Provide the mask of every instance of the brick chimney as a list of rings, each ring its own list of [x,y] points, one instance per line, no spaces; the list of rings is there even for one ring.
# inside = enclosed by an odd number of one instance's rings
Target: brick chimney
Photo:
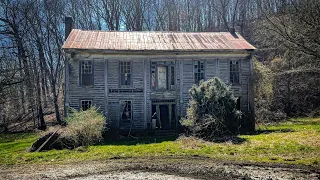
[[[64,116],[67,117],[69,113],[69,80],[69,57],[67,57],[65,63],[65,92],[64,97],[65,95],[64,102]],[[65,17],[65,40],[67,39],[73,28],[73,19],[70,17]]]
[[[65,20],[65,39],[67,39],[67,37],[68,37],[70,33],[73,28],[73,21],[72,17],[67,17],[66,15]]]
[[[234,38],[238,38],[238,36],[237,35],[234,27],[230,27],[232,28],[229,28],[230,33]]]

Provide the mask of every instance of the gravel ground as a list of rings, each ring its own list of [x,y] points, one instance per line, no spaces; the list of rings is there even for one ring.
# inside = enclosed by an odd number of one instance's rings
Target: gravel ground
[[[98,180],[113,179],[132,180],[169,180],[167,179],[174,180],[192,180],[195,178],[183,177],[182,177],[174,175],[168,175],[163,173],[147,172],[131,171],[127,171],[129,172],[122,172],[110,173],[102,175],[90,175],[92,176],[83,177],[73,178],[73,180]]]
[[[320,179],[320,170],[314,167],[301,167],[289,165],[251,164],[237,164],[230,162],[215,162],[214,160],[202,158],[185,158],[175,159],[171,158],[151,159],[138,159],[130,158],[128,159],[116,159],[104,161],[99,161],[83,162],[67,164],[53,164],[31,165],[9,166],[0,166],[0,179],[7,179],[11,180],[20,179],[24,180],[35,179],[74,179],[78,180],[107,179],[122,179],[126,180],[147,179],[165,180],[170,179],[176,180],[185,179],[250,179],[265,180],[277,179],[281,180],[290,179],[302,179],[315,180]]]

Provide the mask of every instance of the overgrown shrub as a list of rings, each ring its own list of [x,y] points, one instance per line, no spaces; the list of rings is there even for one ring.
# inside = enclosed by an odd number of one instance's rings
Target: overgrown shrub
[[[80,110],[80,111],[73,110],[73,111],[67,119],[66,118],[67,123],[66,134],[70,137],[76,142],[78,146],[85,146],[92,145],[102,139],[102,133],[104,132],[105,128],[106,121],[104,116],[99,112],[97,108],[93,107],[92,107],[84,111]]]
[[[253,63],[254,67],[253,74],[253,83],[254,95],[255,115],[255,119],[257,123],[261,123],[266,122],[275,121],[283,117],[281,116],[277,116],[281,114],[280,112],[273,112],[271,111],[271,107],[272,103],[274,90],[273,89],[273,84],[274,78],[272,73],[271,70],[261,63],[255,58],[253,58]]]
[[[236,99],[228,86],[218,78],[214,78],[204,82],[201,82],[199,86],[194,85],[189,91],[191,98],[189,102],[189,107],[187,110],[187,115],[186,119],[181,119],[181,124],[187,127],[193,135],[206,139],[211,139],[222,136],[227,135],[234,135],[238,133],[240,126],[241,112],[236,109]]]

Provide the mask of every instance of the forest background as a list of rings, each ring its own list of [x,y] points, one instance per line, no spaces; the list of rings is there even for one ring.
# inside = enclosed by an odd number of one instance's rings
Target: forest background
[[[21,0],[17,1],[7,0],[0,0],[0,131],[14,131],[18,129],[44,129],[50,120],[56,123],[61,123],[63,116],[64,64],[66,60],[65,55],[61,48],[65,39],[64,24],[64,16],[72,16],[76,28],[90,30],[132,31],[157,31],[212,32],[229,31],[232,27],[257,48],[254,57],[254,76],[255,106],[256,122],[261,123],[278,121],[291,117],[320,116],[320,1],[316,0],[90,0]]]

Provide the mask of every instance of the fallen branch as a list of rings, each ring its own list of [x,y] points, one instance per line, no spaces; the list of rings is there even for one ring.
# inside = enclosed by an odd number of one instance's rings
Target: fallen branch
[[[41,151],[41,150],[49,141],[57,132],[57,131],[61,129],[59,127],[45,142],[34,152],[38,152]]]

